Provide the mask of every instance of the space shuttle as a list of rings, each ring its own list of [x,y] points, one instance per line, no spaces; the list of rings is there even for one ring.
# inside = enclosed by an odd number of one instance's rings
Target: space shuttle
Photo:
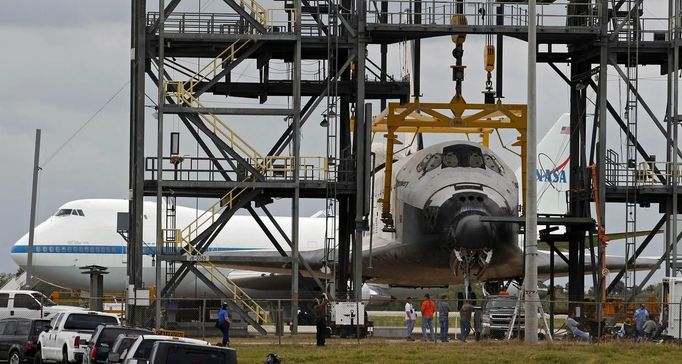
[[[393,172],[392,213],[395,219],[395,231],[389,232],[381,230],[380,201],[384,191],[377,191],[371,199],[375,206],[370,230],[363,236],[363,293],[388,299],[391,287],[442,287],[454,284],[505,281],[523,276],[523,258],[516,225],[486,222],[486,216],[519,216],[519,171],[515,172],[490,149],[477,143],[465,141],[450,141],[426,147],[413,153],[396,155]],[[123,292],[127,285],[126,267],[127,243],[116,231],[116,215],[128,209],[128,200],[88,199],[68,202],[36,228],[32,267],[27,267],[28,234],[18,240],[11,249],[12,259],[23,269],[29,269],[36,278],[57,286],[86,291],[90,282],[79,267],[94,265],[109,267],[104,282],[105,292]],[[564,213],[569,178],[568,149],[569,141],[568,116],[564,114],[552,127],[539,144],[537,179],[540,213]],[[219,265],[222,272],[254,298],[290,298],[290,266],[264,262]],[[280,255],[252,217],[236,215],[216,237],[205,255],[274,256]],[[312,269],[323,276],[325,221],[323,212],[313,216],[300,218],[300,253]],[[155,238],[156,204],[146,201],[144,207],[143,280],[146,286],[155,285]],[[212,297],[216,294],[197,278],[184,278],[176,290],[175,297]],[[177,226],[185,226],[203,212],[192,208],[177,206]],[[539,259],[540,278],[547,277],[549,270],[549,252],[541,252]],[[555,263],[555,276],[567,275],[569,265],[558,259]],[[310,278],[303,278],[301,295],[315,294]],[[607,266],[612,269],[623,267],[623,257],[608,257]],[[291,226],[291,217],[276,217],[280,226]],[[383,173],[376,172],[375,183],[382,186]],[[369,246],[370,234],[373,241],[371,268]],[[270,230],[275,227],[263,219]],[[586,261],[586,272],[591,268]]]

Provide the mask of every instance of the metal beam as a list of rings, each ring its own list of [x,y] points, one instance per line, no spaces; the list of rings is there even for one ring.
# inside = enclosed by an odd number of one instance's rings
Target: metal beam
[[[263,33],[267,33],[267,29],[263,25],[244,9],[241,5],[236,2],[232,0],[222,0],[229,6],[245,20],[251,24],[258,32]]]
[[[194,98],[198,98],[205,92],[215,85],[222,78],[229,74],[236,66],[240,64],[249,57],[255,52],[262,47],[265,42],[261,41],[262,42],[257,42],[247,49],[239,54],[239,56],[227,65],[223,65],[223,69],[207,82],[201,84],[196,91],[193,96]]]
[[[281,227],[281,226],[270,212],[265,206],[261,206],[262,211],[263,210],[270,221],[276,229],[293,251],[293,244]],[[301,256],[299,251],[298,258],[299,260],[309,274],[313,279],[317,286],[321,288],[322,292],[326,291],[324,285],[317,277],[317,275],[310,266],[308,262]]]
[[[236,303],[237,297],[233,297],[232,296],[233,300],[227,302],[233,312],[237,312],[241,318],[249,324],[255,329],[262,335],[267,335],[267,331],[254,319],[250,316],[246,310]],[[219,297],[227,297],[229,292],[225,292],[217,286],[209,279],[195,266],[189,266],[189,268],[203,283],[216,293]]]
[[[179,4],[181,0],[170,0],[172,1],[168,4],[163,12],[163,19],[168,18],[178,5]],[[151,35],[155,34],[159,28],[161,18],[157,18],[157,20],[152,25],[147,28],[147,32],[150,36]],[[161,16],[161,12],[159,15]]]
[[[626,263],[626,267],[633,266],[639,256],[644,250],[661,229],[665,223],[667,219],[667,214],[664,214],[655,226],[638,247],[634,254],[634,256]],[[606,293],[611,293],[618,283],[626,273],[626,269],[624,266],[618,273],[614,278],[607,288]]]
[[[628,87],[634,94],[641,105],[645,110],[656,126],[662,134],[668,141],[673,142],[671,137],[648,105],[644,100],[636,88],[632,84],[628,79],[626,75],[621,68],[614,60],[610,60],[610,64],[614,67],[620,76],[626,83]],[[682,151],[679,149],[677,149],[677,154],[682,157]]]
[[[266,235],[270,241],[280,254],[283,257],[287,257],[287,254],[274,236],[263,222],[261,218],[260,218],[249,204],[246,208],[249,213],[259,226]]]
[[[165,106],[165,113],[170,114],[195,114],[199,113],[203,114],[226,115],[252,115],[275,116],[291,115],[294,111],[292,109],[284,108],[231,108],[209,107],[190,107],[175,105],[177,106]]]
[[[635,4],[628,12],[625,18],[617,26],[614,30],[609,38],[609,41],[614,41],[618,36],[618,35],[625,25],[631,20],[633,13],[638,12],[643,1],[644,0],[636,0]],[[636,14],[635,20],[639,18],[639,14]],[[615,13],[617,9],[614,9],[614,16],[615,18]],[[618,4],[622,6],[623,1]]]

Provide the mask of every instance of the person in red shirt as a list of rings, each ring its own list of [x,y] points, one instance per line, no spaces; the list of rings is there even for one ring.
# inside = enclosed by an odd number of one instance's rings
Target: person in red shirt
[[[424,296],[425,298],[421,305],[422,323],[422,329],[423,341],[427,341],[427,336],[426,331],[428,327],[430,334],[428,340],[433,340],[434,335],[433,320],[433,315],[435,311],[436,307],[435,302],[430,299],[430,295],[428,293]]]

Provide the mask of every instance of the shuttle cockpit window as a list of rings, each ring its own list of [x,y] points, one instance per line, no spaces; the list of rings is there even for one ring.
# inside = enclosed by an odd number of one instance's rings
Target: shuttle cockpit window
[[[486,169],[486,166],[482,152],[480,148],[476,146],[465,144],[459,144],[457,145],[452,145],[444,148],[442,155],[442,168],[446,168],[465,167]]]
[[[427,154],[421,162],[417,166],[417,171],[423,175],[441,165],[442,159],[442,155],[439,153],[432,154]]]
[[[485,164],[487,168],[496,172],[503,175],[504,173],[504,169],[494,156],[486,154],[487,155],[483,155],[483,159]]]

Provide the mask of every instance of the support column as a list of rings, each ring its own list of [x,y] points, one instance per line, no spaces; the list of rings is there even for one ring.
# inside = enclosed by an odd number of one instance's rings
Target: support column
[[[295,16],[295,22],[294,26],[296,39],[293,57],[293,88],[292,92],[293,104],[293,135],[294,177],[294,192],[292,202],[292,232],[291,236],[292,244],[292,280],[291,293],[292,305],[291,309],[292,319],[292,335],[298,335],[299,279],[299,234],[300,180],[299,175],[300,167],[300,144],[301,136],[300,132],[301,122],[300,114],[301,108],[301,0],[294,0]]]
[[[159,0],[159,19],[158,36],[159,40],[158,59],[158,80],[159,80],[157,100],[157,117],[158,121],[157,132],[157,161],[156,180],[157,184],[156,195],[156,240],[155,293],[155,328],[161,329],[161,299],[160,295],[163,283],[162,280],[161,268],[162,262],[160,258],[163,254],[163,244],[164,238],[162,220],[162,197],[163,143],[163,122],[165,98],[164,91],[164,83],[165,79],[164,72],[164,44],[165,0]]]
[[[602,0],[600,4],[601,34],[600,57],[599,88],[598,104],[599,138],[597,156],[597,174],[599,198],[599,221],[605,225],[606,195],[606,164],[605,160],[606,152],[607,122],[608,116],[607,112],[608,58],[608,0]],[[603,303],[606,299],[606,277],[603,273],[601,268],[605,266],[605,247],[600,240],[598,248],[599,260],[599,286],[597,292],[597,302],[601,302],[597,307],[597,312],[598,322],[600,323],[603,316]]]
[[[144,106],[146,54],[145,50],[146,40],[146,0],[132,0],[131,33],[131,101],[129,181],[129,222],[128,261],[127,272],[129,289],[137,290],[143,287],[142,267],[143,211],[144,151],[144,122],[145,110]],[[133,300],[132,305],[128,305],[127,314],[128,323],[132,326],[141,326],[143,317]]]
[[[584,90],[575,80],[571,83],[570,106],[570,134],[570,164],[571,172],[570,177],[569,216],[576,217],[583,217],[588,216],[585,203],[584,183],[585,167],[582,159],[584,146],[583,131],[586,119],[585,115],[586,97]],[[584,265],[585,229],[568,226],[567,230],[569,237],[569,302],[583,302],[584,298]],[[583,74],[589,70],[590,65],[585,63],[571,63],[571,76]],[[569,303],[569,309],[573,309],[578,305],[575,303]],[[603,156],[599,156],[600,161]]]
[[[364,210],[364,175],[365,145],[365,124],[366,120],[365,99],[365,65],[366,49],[365,38],[366,4],[365,0],[356,0],[357,24],[356,55],[357,53],[356,83],[355,126],[355,146],[356,186],[355,220],[354,222],[355,228],[355,236],[353,250],[353,298],[357,301],[361,300],[362,296],[362,238]],[[368,111],[371,116],[371,104]]]

